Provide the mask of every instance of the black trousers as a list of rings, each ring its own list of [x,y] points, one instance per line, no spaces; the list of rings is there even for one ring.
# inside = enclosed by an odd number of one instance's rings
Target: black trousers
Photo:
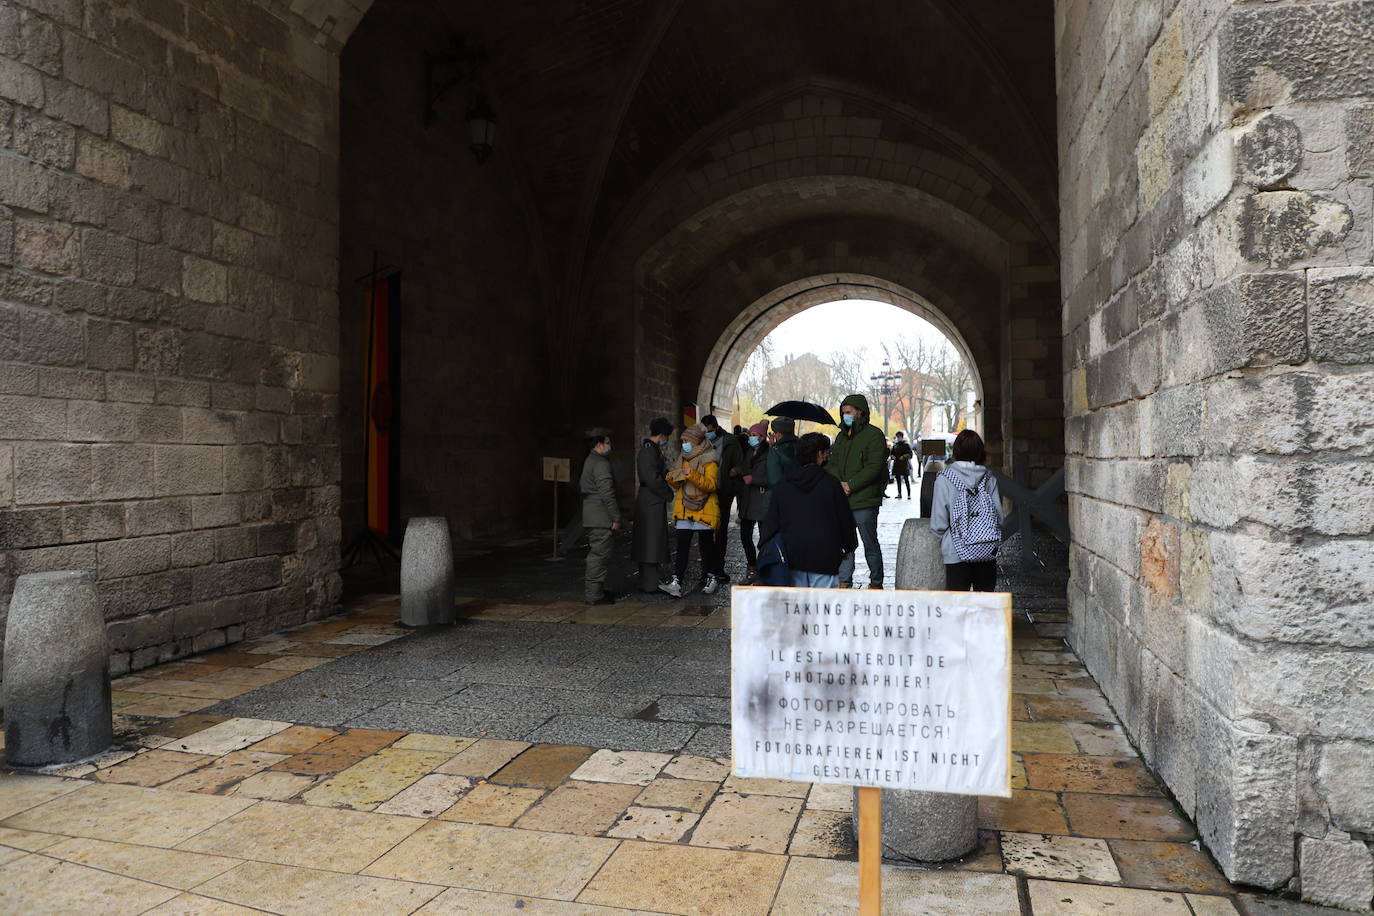
[[[977,591],[988,592],[995,591],[997,572],[997,564],[995,560],[981,562],[962,562],[955,564],[946,564],[946,591]]]
[[[897,489],[897,497],[901,499],[902,486],[905,481],[906,488],[906,497],[911,498],[911,479],[908,473],[907,475],[898,475],[894,478]]]
[[[685,579],[693,534],[699,535],[699,550],[704,574],[719,574],[720,570],[716,564],[718,560],[713,530],[676,529],[675,575],[679,582]]]
[[[740,522],[740,529],[741,541],[748,566],[752,569],[757,566],[757,548],[755,542],[756,521],[742,518]]]
[[[722,575],[725,568],[725,560],[729,541],[728,532],[731,510],[737,499],[736,494],[717,492],[720,509],[720,524],[715,541],[715,547],[717,554],[715,565],[715,571]]]

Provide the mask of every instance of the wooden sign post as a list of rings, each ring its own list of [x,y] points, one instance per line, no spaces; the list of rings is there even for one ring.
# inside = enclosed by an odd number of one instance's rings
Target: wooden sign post
[[[543,457],[543,480],[553,482],[553,550],[549,559],[554,560],[562,559],[558,553],[559,519],[558,503],[559,489],[559,484],[570,482],[570,459],[565,458]]]
[[[881,916],[881,874],[882,852],[881,827],[881,789],[873,787],[859,787],[858,793],[859,899],[859,916]]]
[[[1011,600],[1007,593],[847,590],[737,587],[732,590],[732,741],[735,776],[858,786],[859,895],[861,916],[879,916],[881,905],[881,788],[1010,797]]]

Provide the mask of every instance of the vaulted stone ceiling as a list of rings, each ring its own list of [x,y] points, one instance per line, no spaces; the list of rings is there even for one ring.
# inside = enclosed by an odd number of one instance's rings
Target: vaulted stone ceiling
[[[1009,4],[992,0],[878,0],[842,4],[788,0],[697,0],[691,3],[637,0],[527,0],[494,4],[435,0],[456,31],[477,35],[491,60],[482,74],[502,123],[500,155],[509,157],[530,200],[550,292],[567,306],[577,295],[586,261],[653,182],[655,173],[710,126],[717,129],[749,114],[751,102],[787,84],[811,80],[845,86],[853,94],[912,112],[1003,170],[1031,220],[1052,227],[1056,203],[1053,127],[1052,10],[1047,2]],[[424,41],[431,50],[443,50],[447,37],[434,35]]]

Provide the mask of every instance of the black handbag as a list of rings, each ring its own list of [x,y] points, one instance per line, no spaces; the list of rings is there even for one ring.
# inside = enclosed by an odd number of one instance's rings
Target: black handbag
[[[792,582],[791,572],[786,555],[782,534],[778,532],[761,547],[756,564],[757,579],[761,584],[769,586],[791,586]]]

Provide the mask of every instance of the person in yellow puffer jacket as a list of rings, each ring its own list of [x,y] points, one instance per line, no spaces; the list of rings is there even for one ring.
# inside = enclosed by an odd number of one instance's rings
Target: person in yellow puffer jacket
[[[682,581],[686,574],[691,543],[694,533],[698,538],[705,580],[702,590],[707,595],[719,590],[722,573],[714,543],[715,529],[719,525],[720,513],[717,491],[719,476],[719,456],[706,436],[706,428],[699,423],[682,432],[682,457],[664,478],[675,491],[673,507],[673,522],[676,533],[675,573],[672,580],[659,586],[661,590],[674,597],[682,597]]]

